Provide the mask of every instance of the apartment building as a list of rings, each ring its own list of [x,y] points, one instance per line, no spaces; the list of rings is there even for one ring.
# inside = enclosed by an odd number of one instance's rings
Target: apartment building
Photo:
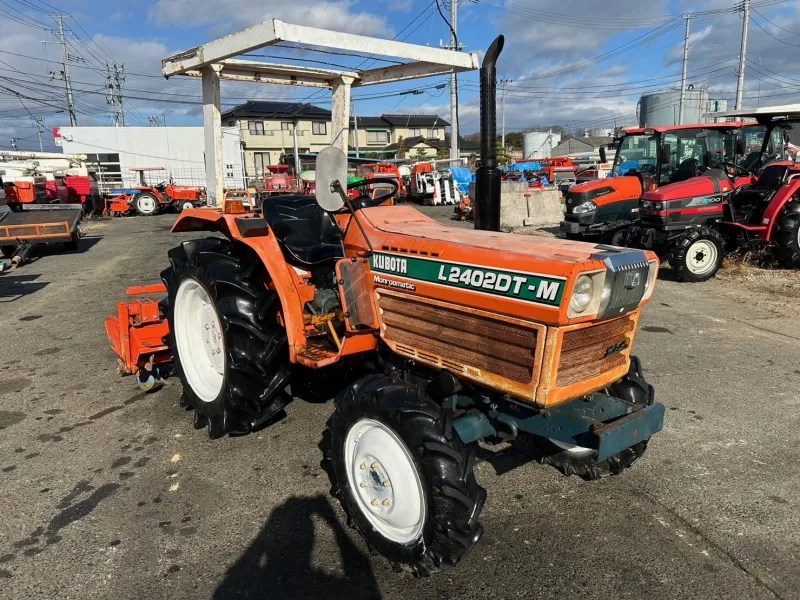
[[[379,152],[383,151],[392,152],[387,147],[393,144],[398,144],[400,139],[419,138],[430,140],[441,141],[445,139],[445,130],[451,124],[437,115],[420,115],[384,114],[379,117],[357,117],[358,147],[366,152]],[[350,124],[349,144],[353,149],[356,145],[356,120],[351,117]]]

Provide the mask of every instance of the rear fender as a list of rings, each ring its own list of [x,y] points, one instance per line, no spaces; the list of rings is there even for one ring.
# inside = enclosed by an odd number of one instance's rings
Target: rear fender
[[[772,199],[764,213],[762,220],[762,224],[767,225],[767,231],[765,237],[766,242],[772,241],[772,237],[774,233],[777,219],[781,211],[787,203],[800,193],[800,177],[792,180],[781,188]]]
[[[172,228],[172,233],[195,231],[217,232],[236,242],[251,248],[261,260],[271,279],[281,304],[283,323],[286,329],[289,348],[290,362],[297,362],[296,358],[306,347],[302,309],[305,303],[313,299],[314,286],[301,277],[296,270],[287,263],[278,242],[265,223],[255,236],[251,231],[245,236],[237,224],[237,218],[244,219],[242,215],[224,214],[213,208],[185,209]]]

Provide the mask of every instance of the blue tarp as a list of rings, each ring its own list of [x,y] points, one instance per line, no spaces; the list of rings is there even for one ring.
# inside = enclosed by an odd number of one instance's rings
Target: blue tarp
[[[540,171],[542,168],[540,162],[521,162],[513,165],[506,170],[514,172],[531,171]]]
[[[473,180],[473,175],[469,168],[463,167],[449,167],[444,169],[444,171],[452,173],[453,178],[460,190],[464,194],[468,194],[469,190],[469,185]]]

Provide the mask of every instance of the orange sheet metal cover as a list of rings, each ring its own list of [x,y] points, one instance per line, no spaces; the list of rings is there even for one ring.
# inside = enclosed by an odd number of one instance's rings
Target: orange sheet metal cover
[[[602,189],[613,188],[613,192],[593,197],[592,201],[599,207],[621,201],[634,200],[638,200],[643,193],[641,181],[638,177],[630,176],[617,177],[594,180],[573,186],[569,190],[569,194],[582,194],[596,190]]]
[[[376,254],[373,258],[373,280],[378,287],[411,291],[420,295],[480,309],[550,324],[565,324],[570,322],[566,315],[571,286],[578,272],[605,269],[604,261],[590,257],[598,252],[594,244],[487,231],[469,230],[443,225],[423,215],[411,206],[365,208],[359,214]],[[357,228],[349,227],[345,242],[348,254],[365,246]],[[500,293],[490,285],[488,279],[502,277],[512,277],[511,287],[505,286],[508,293]],[[460,278],[467,278],[467,270],[472,278],[466,285],[459,285]],[[408,270],[409,266],[426,272],[423,277]],[[486,285],[476,282],[480,277],[487,277]]]

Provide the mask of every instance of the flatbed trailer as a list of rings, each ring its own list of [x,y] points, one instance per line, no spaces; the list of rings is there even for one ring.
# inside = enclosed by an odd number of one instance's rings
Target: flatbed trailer
[[[11,268],[14,269],[24,263],[33,246],[44,244],[63,243],[66,249],[74,249],[82,233],[80,226],[83,209],[81,204],[59,204],[55,205],[43,204],[14,205],[0,205],[0,248],[5,256],[10,259]]]

